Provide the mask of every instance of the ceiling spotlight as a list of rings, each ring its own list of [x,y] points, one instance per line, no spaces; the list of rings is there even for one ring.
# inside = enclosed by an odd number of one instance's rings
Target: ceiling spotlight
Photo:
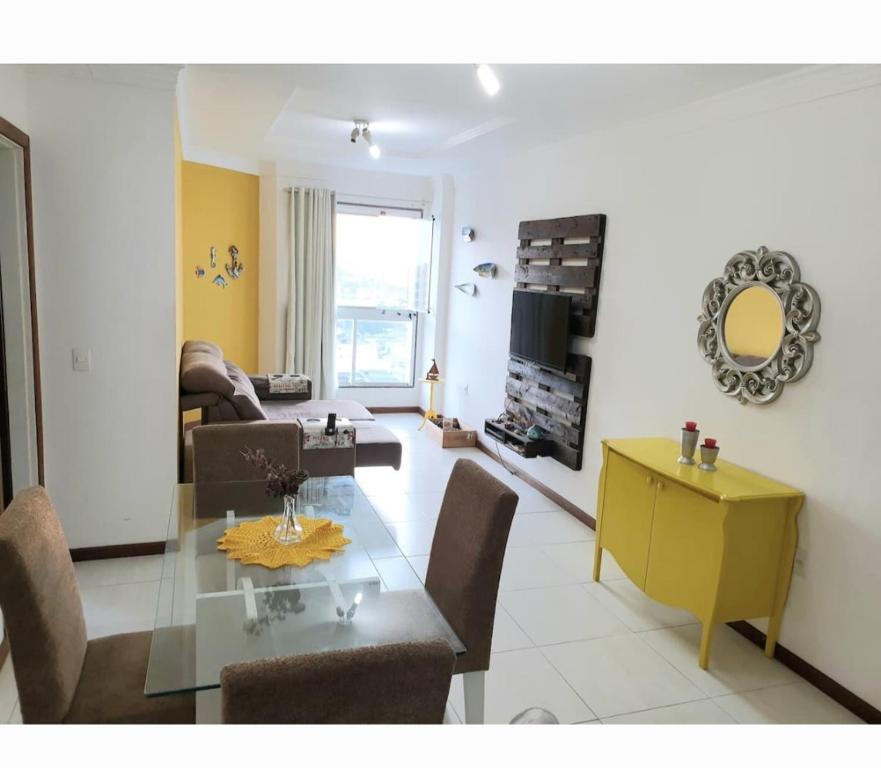
[[[500,84],[495,74],[489,65],[485,64],[476,65],[478,78],[484,90],[490,96],[495,96],[500,89]]]
[[[381,154],[380,148],[373,142],[368,121],[364,120],[355,120],[353,129],[350,135],[350,139],[351,143],[356,143],[358,138],[361,137],[369,147],[369,153],[374,159],[378,159]]]

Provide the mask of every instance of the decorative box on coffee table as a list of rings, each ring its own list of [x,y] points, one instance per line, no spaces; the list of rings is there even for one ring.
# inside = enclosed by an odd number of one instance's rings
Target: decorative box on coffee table
[[[319,477],[339,475],[354,475],[356,443],[357,436],[355,427],[348,419],[337,417],[336,422],[336,432],[330,436],[326,434],[327,418],[303,418],[298,420],[300,427],[300,467],[308,471],[312,477]]]

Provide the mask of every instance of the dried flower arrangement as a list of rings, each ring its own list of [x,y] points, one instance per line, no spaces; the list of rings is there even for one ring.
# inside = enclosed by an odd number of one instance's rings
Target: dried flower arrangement
[[[255,450],[247,446],[241,454],[249,463],[265,472],[267,484],[266,491],[267,495],[279,498],[286,496],[296,496],[300,488],[309,477],[309,472],[301,469],[290,469],[280,462],[275,462],[267,456],[263,449]]]

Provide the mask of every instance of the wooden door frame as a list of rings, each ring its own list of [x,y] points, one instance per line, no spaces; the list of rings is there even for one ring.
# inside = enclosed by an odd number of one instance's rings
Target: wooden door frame
[[[34,404],[35,427],[37,443],[37,457],[38,483],[45,486],[42,403],[37,306],[35,266],[30,145],[29,136],[4,118],[0,117],[0,135],[19,146],[23,153],[23,163],[29,288],[31,324]],[[6,391],[2,396],[7,397]],[[3,384],[5,390],[5,376]]]

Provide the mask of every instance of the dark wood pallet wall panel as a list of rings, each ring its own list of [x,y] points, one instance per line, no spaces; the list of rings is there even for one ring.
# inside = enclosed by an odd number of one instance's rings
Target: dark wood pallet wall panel
[[[592,337],[595,333],[606,218],[603,214],[588,215],[520,222],[518,232],[519,244],[514,274],[517,289],[563,292],[572,297],[569,335]],[[539,425],[553,444],[552,457],[577,471],[582,467],[586,413],[591,360],[587,356],[569,354],[565,374],[513,358],[509,359],[505,411],[518,422]]]
[[[506,387],[506,412],[513,416],[519,421],[538,425],[546,432],[546,436],[553,444],[552,457],[576,471],[580,469],[582,462],[587,396],[589,388],[590,358],[586,356],[569,354],[565,373],[556,372],[531,363],[515,359],[509,360]]]
[[[519,244],[514,275],[517,288],[564,292],[572,296],[569,334],[590,337],[595,334],[598,292],[602,260],[605,228],[605,215],[595,214],[582,216],[521,222],[518,231]],[[567,243],[566,239],[588,240],[584,242]]]

